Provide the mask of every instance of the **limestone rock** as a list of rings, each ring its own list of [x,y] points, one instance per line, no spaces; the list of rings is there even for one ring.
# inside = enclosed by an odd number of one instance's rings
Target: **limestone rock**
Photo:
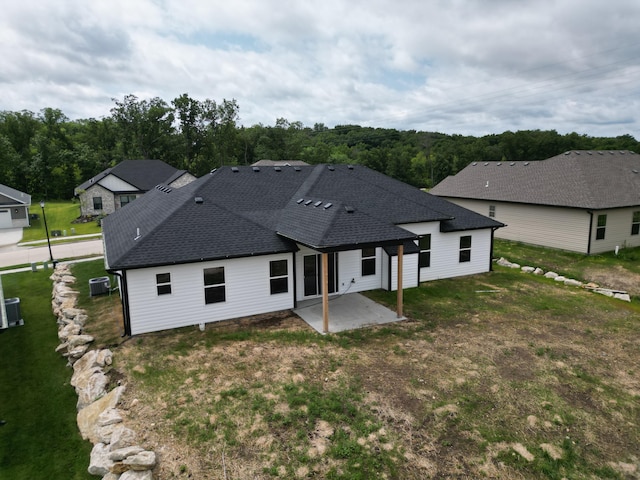
[[[628,293],[624,293],[618,292],[620,293],[616,293],[612,296],[616,299],[623,300],[623,301],[630,302],[631,300],[630,296]]]
[[[67,352],[68,348],[68,344],[66,342],[61,344],[56,347],[55,352],[57,353],[61,353],[63,354]]]
[[[612,297],[614,296],[614,292],[610,290],[606,289],[598,288],[599,289],[595,289],[594,292],[610,297]]]
[[[116,450],[128,447],[135,445],[136,441],[136,433],[132,430],[122,425],[117,425],[114,429],[113,433],[111,437],[111,449]]]
[[[140,471],[129,470],[121,475],[118,480],[153,480],[153,475],[151,471],[152,470]]]
[[[559,276],[558,275],[556,272],[550,271],[545,274],[544,275],[545,278],[549,278],[553,279]]]
[[[118,480],[120,479],[120,475],[109,472],[109,473],[102,477],[102,480]]]
[[[520,264],[516,263],[511,263],[509,266],[510,268],[515,269],[519,269],[521,268]]]
[[[122,462],[124,465],[129,466],[131,470],[141,471],[146,470],[150,470],[154,468],[156,463],[156,454],[151,451],[143,451],[135,455],[125,458]]]
[[[78,395],[78,399],[77,406],[78,410],[83,408],[92,403],[106,394],[106,390],[109,383],[109,378],[100,367],[95,367],[79,375],[76,379],[76,384],[74,386]]]
[[[76,316],[81,314],[85,314],[85,311],[80,309],[74,308],[65,308],[67,309],[63,309],[62,314],[67,318],[71,320],[73,320]]]
[[[73,348],[91,343],[94,341],[94,337],[90,335],[72,335],[68,337],[67,341],[69,344],[70,348]]]
[[[68,356],[75,361],[83,356],[87,351],[89,347],[89,345],[81,345],[68,350]]]
[[[115,408],[109,408],[103,412],[98,416],[97,425],[102,427],[103,426],[111,425],[123,422],[122,413],[119,409]]]
[[[58,332],[58,337],[60,341],[66,341],[70,336],[76,336],[80,334],[82,330],[80,326],[72,322],[67,324],[60,328]]]
[[[544,275],[545,271],[538,267],[537,266],[533,272],[534,275]]]
[[[98,419],[101,413],[108,409],[115,408],[118,404],[125,390],[125,386],[119,386],[100,399],[80,410],[77,416],[77,421],[80,432],[83,439],[91,441],[93,444],[98,443],[96,430]]]
[[[559,275],[553,278],[553,280],[557,282],[564,282],[566,279],[566,277]]]
[[[109,473],[112,466],[115,463],[109,459],[109,447],[102,443],[96,443],[91,452],[90,459],[90,463],[88,468],[88,472],[93,475],[99,476],[103,476]]]
[[[564,282],[565,285],[569,286],[580,287],[582,286],[582,282],[579,281],[574,279],[565,279]]]
[[[123,461],[127,458],[145,451],[142,447],[138,446],[130,446],[132,447],[121,448],[123,449],[112,450],[109,456],[112,461],[117,462]]]
[[[526,273],[533,273],[535,270],[535,268],[530,266],[525,266],[521,267],[521,270]]]
[[[103,426],[96,425],[95,429],[95,433],[96,441],[107,444],[111,443],[113,432],[118,424],[113,424],[109,425]]]

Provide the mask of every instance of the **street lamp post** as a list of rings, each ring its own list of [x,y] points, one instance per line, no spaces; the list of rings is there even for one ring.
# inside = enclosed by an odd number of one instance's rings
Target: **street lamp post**
[[[48,247],[50,256],[50,260],[53,268],[54,267],[55,269],[55,263],[53,259],[49,234],[46,218],[45,209],[45,203],[43,199],[40,203],[40,204],[42,211],[45,228],[47,239]]]

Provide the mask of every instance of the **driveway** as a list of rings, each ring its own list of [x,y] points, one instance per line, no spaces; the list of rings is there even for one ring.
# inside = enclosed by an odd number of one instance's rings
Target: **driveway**
[[[0,248],[8,246],[16,245],[20,241],[22,237],[22,228],[13,228],[9,229],[0,229]]]

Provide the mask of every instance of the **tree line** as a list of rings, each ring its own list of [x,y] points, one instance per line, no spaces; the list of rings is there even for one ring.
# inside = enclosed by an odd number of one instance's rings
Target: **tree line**
[[[99,119],[70,120],[60,109],[45,108],[40,111],[0,111],[0,183],[45,199],[70,199],[74,188],[93,176],[125,159],[160,159],[173,166],[200,176],[221,165],[248,165],[262,159],[281,160],[302,160],[308,163],[344,163],[361,164],[418,187],[430,187],[474,161],[532,161],[545,159],[569,150],[639,150],[639,143],[633,136],[595,137],[573,133],[562,135],[553,130],[510,131],[479,137],[340,124],[330,129],[321,122],[311,126],[279,117],[272,126],[259,124],[248,127],[240,125],[239,106],[235,100],[197,100],[184,93],[169,103],[157,97],[147,100],[129,94],[122,99],[115,99],[109,115]]]

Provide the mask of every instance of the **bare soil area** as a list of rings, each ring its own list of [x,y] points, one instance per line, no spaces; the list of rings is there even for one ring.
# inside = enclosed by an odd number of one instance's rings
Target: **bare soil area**
[[[344,335],[319,336],[292,312],[208,326],[205,332],[191,329],[133,338],[116,348],[116,367],[126,385],[126,422],[138,432],[142,445],[157,452],[160,462],[155,474],[157,479],[388,478],[416,479],[433,478],[640,478],[640,320],[637,309],[585,291],[543,284],[511,284],[477,298],[477,305],[460,311],[453,319],[415,318],[397,324]],[[616,275],[600,280],[595,270],[592,279],[611,286]]]
[[[588,268],[585,272],[588,281],[597,283],[608,288],[625,291],[635,296],[640,296],[640,274],[631,272],[620,265],[606,268]]]

